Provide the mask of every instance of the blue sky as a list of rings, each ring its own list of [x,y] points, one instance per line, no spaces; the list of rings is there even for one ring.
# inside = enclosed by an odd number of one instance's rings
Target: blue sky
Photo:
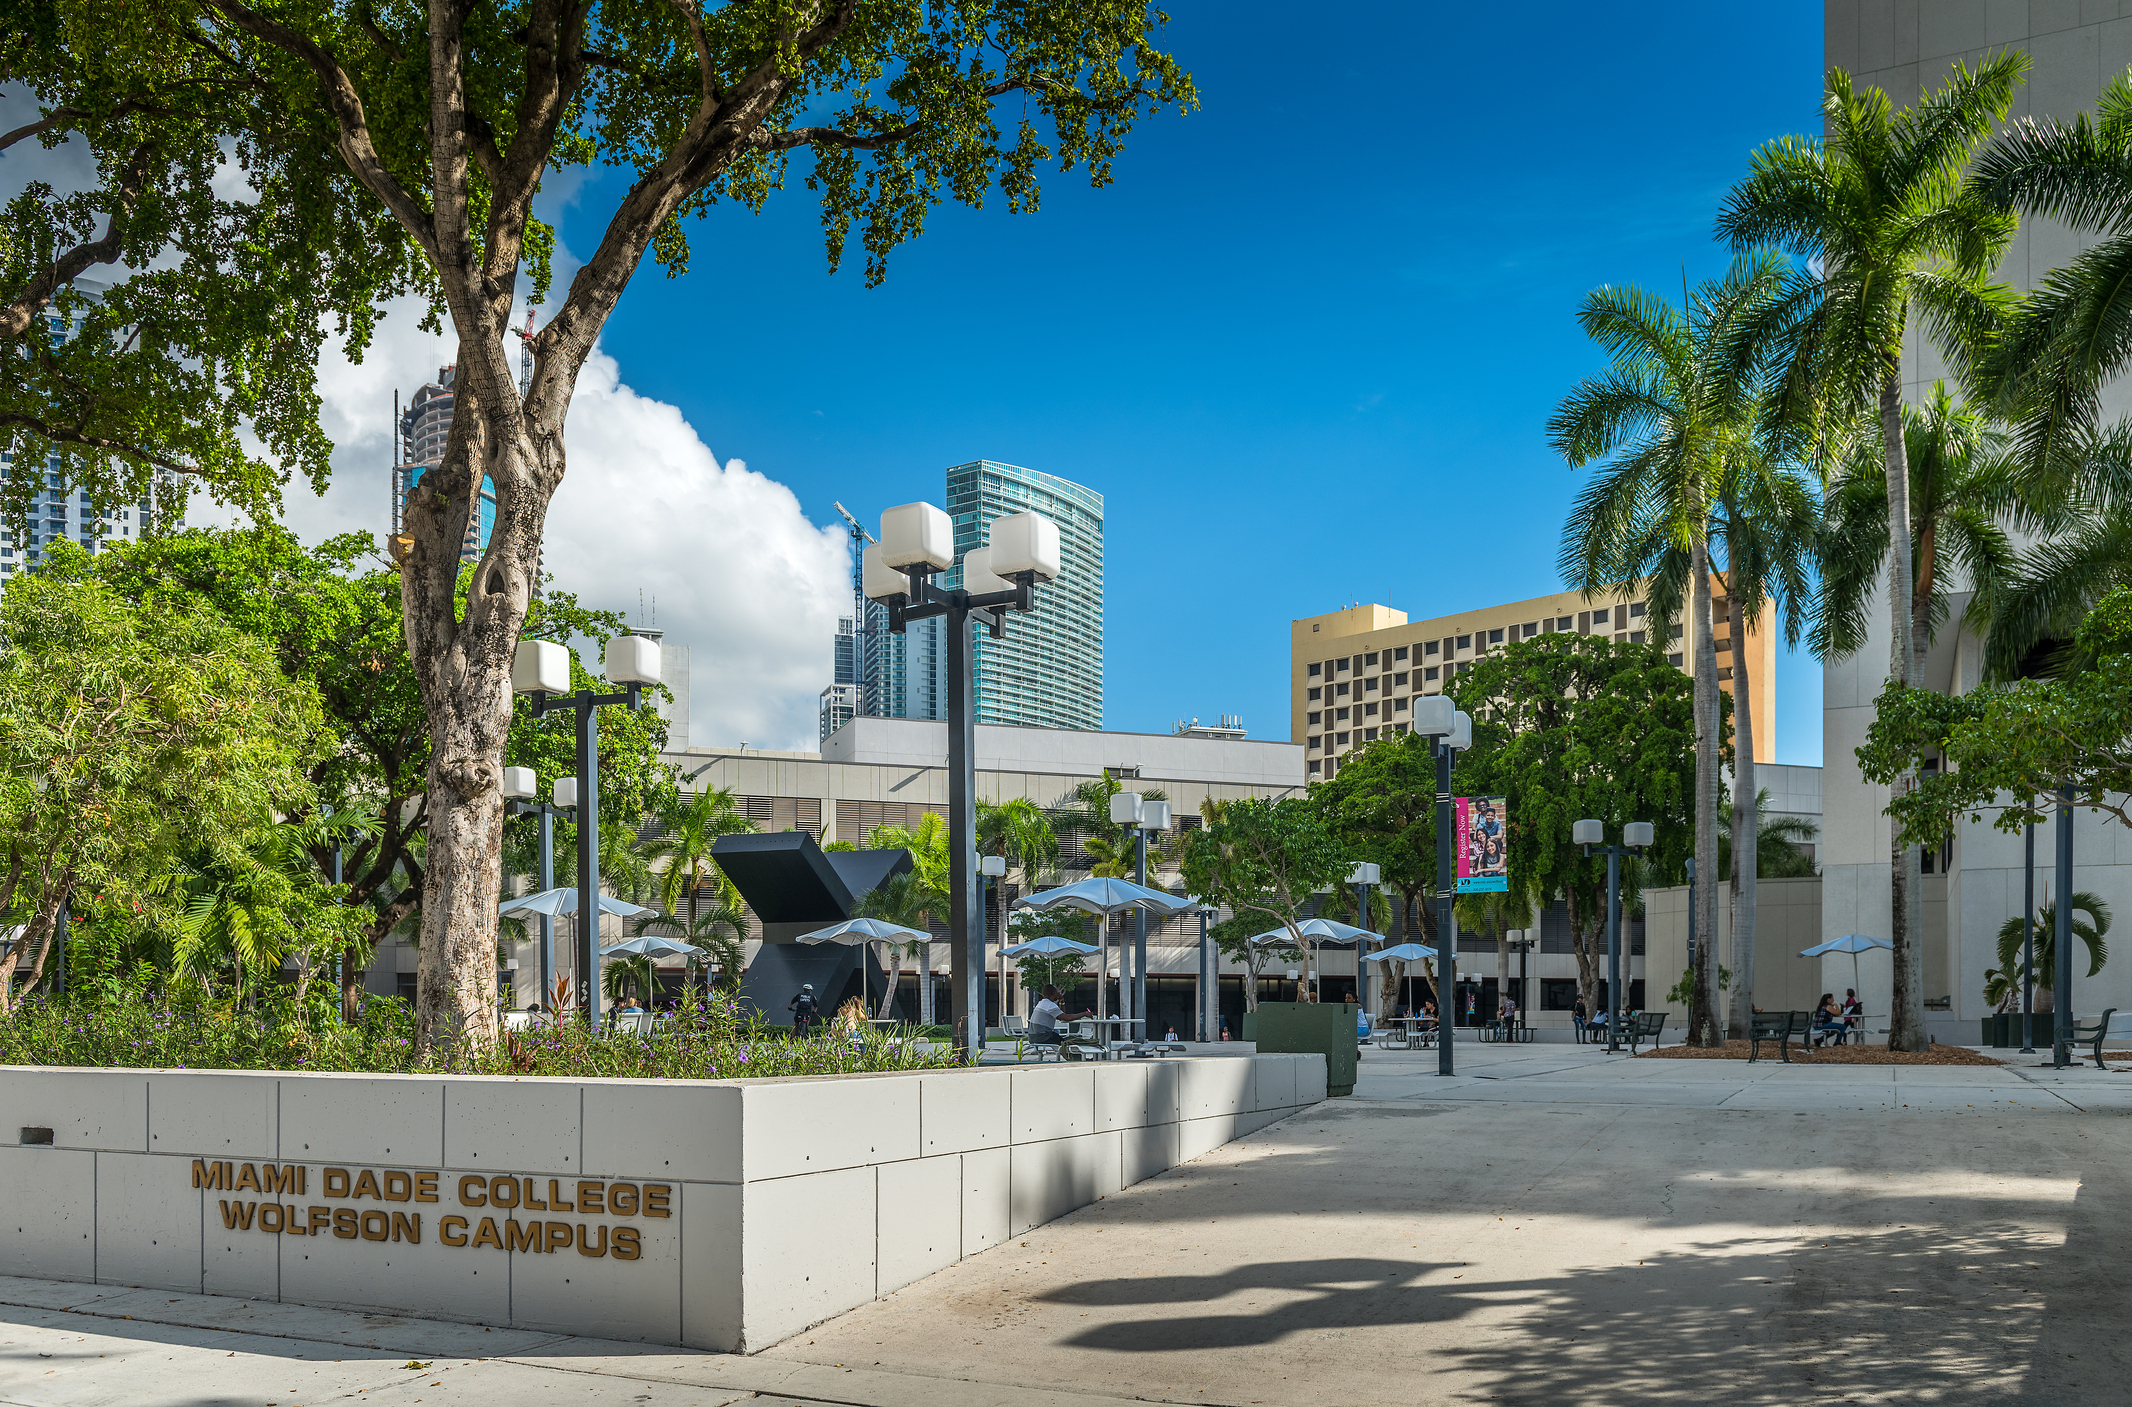
[[[1542,427],[1556,400],[1597,361],[1572,319],[1579,297],[1601,283],[1643,283],[1672,293],[1725,263],[1708,232],[1716,203],[1760,140],[1816,128],[1822,16],[1817,3],[1475,6],[1357,4],[1321,12],[1234,0],[1173,0],[1168,42],[1200,86],[1201,110],[1144,122],[1104,191],[1053,173],[1038,215],[943,208],[870,291],[856,263],[827,275],[815,209],[798,180],[758,218],[721,209],[692,227],[693,272],[671,282],[647,266],[606,331],[605,347],[638,393],[677,405],[710,446],[791,487],[816,523],[834,522],[833,499],[872,519],[886,504],[941,497],[944,467],[984,456],[1089,483],[1107,496],[1107,726],[1162,732],[1179,716],[1239,713],[1256,736],[1285,736],[1288,622],[1355,601],[1380,601],[1419,617],[1560,589],[1552,563],[1575,478],[1546,448]],[[1820,763],[1819,668],[1795,656],[1778,667],[1778,760]],[[589,251],[618,185],[589,185],[563,223],[566,243]]]

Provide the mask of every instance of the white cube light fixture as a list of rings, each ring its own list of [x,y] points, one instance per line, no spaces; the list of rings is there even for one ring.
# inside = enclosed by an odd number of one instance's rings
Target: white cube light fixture
[[[1454,727],[1446,739],[1447,745],[1455,750],[1463,751],[1471,748],[1473,736],[1471,716],[1462,711],[1455,711],[1453,720]]]
[[[566,647],[559,643],[544,640],[522,639],[515,648],[512,672],[512,688],[515,693],[539,692],[557,694],[570,693],[569,655]]]
[[[605,670],[607,678],[613,683],[646,685],[660,682],[661,663],[659,642],[644,636],[625,635],[610,638],[605,649]]]
[[[904,574],[888,566],[882,558],[882,548],[877,545],[868,545],[861,551],[862,589],[870,600],[885,600],[910,593],[910,582]]]
[[[1624,826],[1624,843],[1631,847],[1649,847],[1655,842],[1655,828],[1653,823],[1645,822],[1630,822]]]
[[[996,878],[1005,876],[1007,865],[1005,856],[996,855],[984,855],[979,857],[979,872],[983,875]]]
[[[963,556],[962,588],[968,592],[979,595],[1012,591],[1017,584],[1001,577],[991,569],[992,549],[981,547],[968,552]]]
[[[507,767],[503,769],[502,792],[507,799],[531,800],[539,793],[536,769],[521,767]]]
[[[1598,819],[1581,819],[1573,822],[1572,839],[1575,845],[1598,845],[1604,843],[1604,824]]]
[[[1412,727],[1414,732],[1429,737],[1446,737],[1454,730],[1455,703],[1449,696],[1437,694],[1415,697],[1412,701]]]
[[[1369,862],[1358,862],[1351,870],[1347,882],[1351,885],[1378,885],[1381,881],[1381,870],[1379,865]]]
[[[1171,823],[1171,803],[1167,800],[1143,799],[1139,824],[1140,828],[1148,830],[1167,830]]]
[[[1003,577],[1012,577],[1024,572],[1032,572],[1038,581],[1051,581],[1060,574],[1062,564],[1059,529],[1054,522],[1035,512],[1022,512],[995,519],[990,526],[988,535],[992,554],[992,569]]]
[[[578,805],[578,780],[575,776],[558,778],[553,785],[553,804],[559,808],[572,809]]]
[[[921,565],[944,571],[954,563],[952,522],[944,511],[930,503],[918,502],[888,508],[882,514],[880,536],[883,562],[893,569]]]
[[[1140,823],[1144,799],[1136,792],[1121,791],[1112,795],[1109,800],[1109,813],[1111,821],[1115,824],[1136,826]]]

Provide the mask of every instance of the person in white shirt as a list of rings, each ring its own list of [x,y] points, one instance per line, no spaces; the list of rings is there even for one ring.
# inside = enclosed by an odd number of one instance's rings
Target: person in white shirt
[[[1063,995],[1057,985],[1046,985],[1041,989],[1040,999],[1029,1016],[1029,1041],[1034,1044],[1058,1045],[1063,1037],[1058,1025],[1065,1014],[1062,1008]]]

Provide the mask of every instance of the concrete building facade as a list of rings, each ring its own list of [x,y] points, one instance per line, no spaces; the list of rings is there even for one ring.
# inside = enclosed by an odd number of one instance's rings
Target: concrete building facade
[[[1507,644],[1557,632],[1601,635],[1622,643],[1656,643],[1685,671],[1692,671],[1692,657],[1678,625],[1666,640],[1653,640],[1647,604],[1638,592],[1618,591],[1591,597],[1573,591],[1414,621],[1401,611],[1380,604],[1360,605],[1291,623],[1291,737],[1304,743],[1306,776],[1317,780],[1335,774],[1342,757],[1366,741],[1408,729],[1413,697],[1441,692],[1457,672]],[[1773,691],[1774,638],[1766,619],[1748,633],[1741,650],[1752,680],[1756,761],[1774,760]],[[1720,595],[1715,606],[1720,689],[1732,694],[1734,648]]]
[[[2013,105],[2013,117],[2068,121],[2093,107],[2104,84],[2132,64],[2132,4],[2110,3],[1918,3],[1914,0],[1831,0],[1826,7],[1825,64],[1845,68],[1859,85],[1879,86],[1899,105],[1944,84],[1957,61],[1973,66],[1986,54],[2010,47],[2026,50],[2033,66]],[[1866,612],[1872,635],[1856,655],[1824,664],[1824,820],[1821,934],[1826,940],[1852,933],[1885,936],[1891,932],[1890,826],[1887,790],[1861,778],[1854,751],[1865,739],[1887,671],[1889,623],[1884,598]],[[2021,912],[2024,877],[2023,837],[1996,830],[1986,814],[1960,826],[1951,844],[1924,852],[1926,1024],[1939,1040],[1975,1042],[1979,1020],[1991,1010],[1982,995],[1985,971],[1997,966],[1996,932],[2003,921]],[[2122,914],[2132,903],[2132,832],[2093,812],[2075,812],[2075,888],[2095,892]],[[1983,641],[1960,622],[1970,599],[1966,581],[1951,579],[1946,621],[1927,651],[1923,685],[1960,694],[1980,684]],[[1997,273],[2020,290],[2035,287],[2094,243],[2054,221],[2025,218]],[[2091,1015],[2113,1006],[2132,1010],[2132,964],[2119,959],[2093,978],[2075,978],[2074,1010]],[[1913,330],[1901,362],[1906,396],[1915,403],[1950,373],[1937,347]],[[1885,962],[1863,973],[1868,1009],[1884,1013],[1891,998]],[[2132,411],[2132,387],[2121,381],[2105,388],[2101,414],[2107,423]],[[2043,902],[2050,877],[2052,836],[2038,834],[2037,902]],[[1820,990],[1840,990],[1852,977],[1849,960],[1829,958]]]

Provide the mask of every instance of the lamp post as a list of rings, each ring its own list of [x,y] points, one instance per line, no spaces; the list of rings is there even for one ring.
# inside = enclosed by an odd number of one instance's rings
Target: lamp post
[[[2034,960],[2034,919],[2035,829],[2033,821],[2024,823],[2024,848],[2025,856],[2024,881],[2022,980],[2022,1040],[2021,1053],[2034,1053],[2032,1016]]]
[[[1197,1004],[1198,1009],[1197,1040],[1203,1044],[1214,1040],[1215,1025],[1218,1018],[1218,967],[1210,958],[1209,921],[1212,909],[1201,903],[1196,910],[1199,918]]]
[[[641,704],[642,687],[660,682],[660,644],[643,636],[623,635],[608,640],[604,661],[607,680],[625,686],[620,694],[600,694],[590,689],[569,692],[569,652],[565,645],[543,640],[521,640],[513,657],[513,692],[529,694],[535,718],[567,708],[574,715],[578,766],[575,801],[578,812],[578,954],[589,1022],[595,1031],[601,1026],[598,958],[599,896],[597,709],[623,703],[634,712]]]
[[[975,818],[973,656],[970,622],[977,619],[997,638],[1005,637],[1005,611],[1032,611],[1036,583],[1055,579],[1061,567],[1058,526],[1039,514],[1024,512],[995,519],[989,526],[989,545],[963,555],[963,587],[950,590],[936,586],[931,578],[955,565],[952,521],[939,507],[921,502],[891,507],[882,513],[880,543],[862,549],[862,588],[868,598],[887,604],[890,634],[903,634],[909,622],[940,616],[946,623],[952,977],[962,1047],[973,1056],[983,1048],[983,931],[976,912],[979,897],[973,879]]]
[[[554,888],[553,841],[554,817],[570,808],[563,800],[566,786],[574,803],[575,778],[559,778],[555,785],[556,802],[552,803],[531,800],[539,794],[536,769],[507,767],[504,772],[503,793],[508,800],[507,815],[539,815],[538,842],[539,887],[542,893]],[[554,921],[552,916],[544,914],[539,917],[540,983],[539,1005],[552,1000],[554,989]]]
[[[1439,912],[1437,972],[1439,1076],[1454,1075],[1452,1030],[1455,996],[1446,986],[1455,982],[1456,962],[1451,780],[1457,752],[1471,746],[1472,720],[1445,694],[1421,696],[1413,700],[1413,731],[1429,738],[1437,767],[1436,798],[1437,899]]]
[[[1584,819],[1573,822],[1573,842],[1582,846],[1587,858],[1597,845],[1607,857],[1608,889],[1608,941],[1609,981],[1608,1048],[1610,1052],[1618,1050],[1623,1001],[1620,929],[1619,867],[1621,856],[1640,852],[1654,842],[1655,827],[1649,822],[1628,822],[1623,829],[1624,846],[1604,846],[1604,823],[1595,819]]]
[[[1511,940],[1511,946],[1515,947],[1519,956],[1518,990],[1516,998],[1518,1009],[1518,1025],[1529,1025],[1528,1015],[1530,1008],[1527,957],[1536,941],[1532,929],[1519,930],[1520,936]]]
[[[2056,873],[2057,903],[2055,911],[2055,988],[2053,994],[2053,1018],[2054,1068],[2063,1068],[2071,1063],[2072,1021],[2072,933],[2071,926],[2074,843],[2073,826],[2073,787],[2067,783],[2058,789],[2058,809],[2056,819]]]
[[[1381,881],[1381,867],[1375,863],[1357,862],[1348,876],[1348,883],[1354,887],[1356,893],[1358,920],[1356,927],[1368,930],[1371,926],[1369,904],[1372,888]],[[1366,1015],[1368,1008],[1367,970],[1364,960],[1363,940],[1357,939],[1356,998],[1359,1013]]]
[[[1136,793],[1122,790],[1109,798],[1111,821],[1133,828],[1135,843],[1135,881],[1145,888],[1147,882],[1147,847],[1149,831],[1166,831],[1170,825],[1171,809],[1169,801],[1148,799]],[[1135,906],[1130,981],[1125,980],[1122,961],[1120,989],[1121,1015],[1141,1021],[1141,1039],[1149,1039],[1147,1000],[1147,915],[1144,907]]]
[[[1005,856],[987,855],[979,857],[979,872],[983,879],[989,901],[988,908],[996,924],[998,910],[997,887],[1007,871]],[[998,1002],[1003,1024],[1007,1011],[1007,960],[1004,951],[1007,945],[1004,926],[1000,926],[999,936],[1000,957],[998,971]]]

